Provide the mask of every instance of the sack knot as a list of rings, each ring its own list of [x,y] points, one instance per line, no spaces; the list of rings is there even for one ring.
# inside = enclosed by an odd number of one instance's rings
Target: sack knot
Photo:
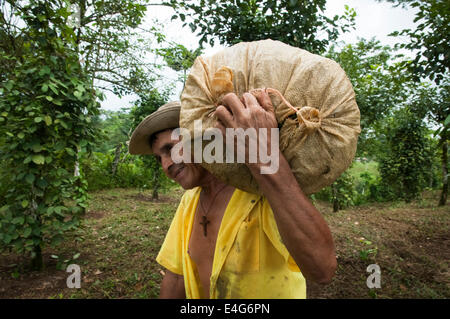
[[[304,124],[306,128],[306,133],[309,134],[313,132],[321,126],[321,120],[320,111],[313,107],[305,106],[301,108],[296,112],[299,123],[300,124]]]

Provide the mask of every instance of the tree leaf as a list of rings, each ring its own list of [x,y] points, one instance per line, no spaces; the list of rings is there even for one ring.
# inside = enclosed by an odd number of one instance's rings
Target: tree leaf
[[[55,85],[51,84],[50,83],[49,87],[57,96],[59,92],[58,90],[57,90]]]
[[[445,120],[444,125],[446,126],[450,124],[450,116],[449,114]]]
[[[28,237],[29,237],[32,232],[32,228],[31,227],[27,227],[24,231],[23,233],[23,237],[27,238]]]
[[[40,178],[36,183],[36,185],[42,189],[44,189],[48,186],[48,182],[43,178]]]
[[[78,91],[74,91],[74,93],[73,93],[75,97],[78,97],[76,98],[81,99],[82,96],[82,92]]]
[[[12,238],[9,234],[7,234],[5,235],[3,240],[5,244],[9,244],[11,242]]]
[[[44,164],[45,160],[45,157],[42,155],[33,155],[32,157],[32,161],[36,164],[40,165]]]
[[[66,129],[70,128],[68,126],[64,121],[60,120],[59,122],[63,128],[64,127]]]
[[[36,177],[32,174],[27,174],[25,178],[26,181],[30,184],[32,184],[34,182],[35,178]]]
[[[39,143],[35,143],[32,147],[32,150],[36,153],[41,152],[43,148]]]
[[[24,224],[25,219],[24,218],[23,216],[21,216],[14,218],[12,221],[13,224],[20,224],[20,225]],[[22,201],[22,206],[24,206],[23,203]],[[27,204],[28,206],[28,201]]]
[[[50,116],[46,115],[44,118],[44,120],[47,126],[50,126],[52,123],[52,118]]]
[[[72,156],[76,155],[75,154],[74,150],[71,149],[71,148],[67,148],[65,149],[68,154]]]

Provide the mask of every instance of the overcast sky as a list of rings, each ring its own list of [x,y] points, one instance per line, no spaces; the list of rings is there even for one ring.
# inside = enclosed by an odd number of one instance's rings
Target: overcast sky
[[[358,37],[369,39],[373,37],[379,40],[384,44],[393,45],[400,40],[387,36],[391,32],[413,27],[414,11],[402,9],[401,7],[393,8],[391,4],[384,2],[380,3],[373,0],[328,0],[325,14],[331,17],[344,12],[344,5],[354,8],[357,14],[356,21],[356,29],[352,32],[341,35],[340,41],[347,43],[353,43],[357,42]],[[173,12],[171,8],[151,7],[148,16],[149,24],[153,16],[157,17],[159,21],[164,22],[164,33],[172,40],[185,46],[189,49],[196,49],[198,45],[198,40],[191,32],[189,28],[182,29],[181,23],[178,20],[170,21]],[[118,110],[123,107],[129,107],[131,102],[136,98],[132,97],[125,97],[121,99],[106,91],[106,99],[101,103],[102,109],[113,110]],[[204,55],[208,56],[218,51],[222,48],[219,44],[211,48],[206,48]],[[181,85],[178,85],[177,92],[174,92],[174,97],[178,96],[181,92]],[[175,74],[171,74],[172,77],[176,78]]]

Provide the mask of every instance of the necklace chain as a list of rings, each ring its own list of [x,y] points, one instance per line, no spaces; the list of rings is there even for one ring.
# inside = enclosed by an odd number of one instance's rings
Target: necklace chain
[[[207,237],[207,225],[211,222],[207,219],[207,215],[209,214],[211,206],[213,205],[215,200],[217,196],[227,185],[225,184],[224,186],[219,189],[213,197],[213,198],[209,206],[207,211],[204,209],[201,198],[201,194],[199,199],[200,203],[200,206],[202,210],[203,214],[202,215],[202,220],[200,223],[203,227],[203,232],[205,237]]]
[[[205,217],[209,214],[211,206],[213,205],[216,198],[219,193],[227,186],[229,186],[226,184],[218,190],[214,196],[208,208],[209,209],[205,211],[201,198],[199,199],[201,208],[203,213],[203,217],[204,215]]]

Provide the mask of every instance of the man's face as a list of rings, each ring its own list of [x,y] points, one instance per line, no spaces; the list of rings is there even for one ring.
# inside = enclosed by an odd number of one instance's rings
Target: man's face
[[[175,164],[171,157],[171,149],[181,140],[172,140],[171,135],[173,130],[167,130],[156,134],[155,139],[152,145],[152,150],[157,160],[161,163],[163,170],[167,176],[178,183],[185,189],[190,189],[199,185],[200,180],[208,173],[205,169],[199,165],[194,163],[183,163]]]

